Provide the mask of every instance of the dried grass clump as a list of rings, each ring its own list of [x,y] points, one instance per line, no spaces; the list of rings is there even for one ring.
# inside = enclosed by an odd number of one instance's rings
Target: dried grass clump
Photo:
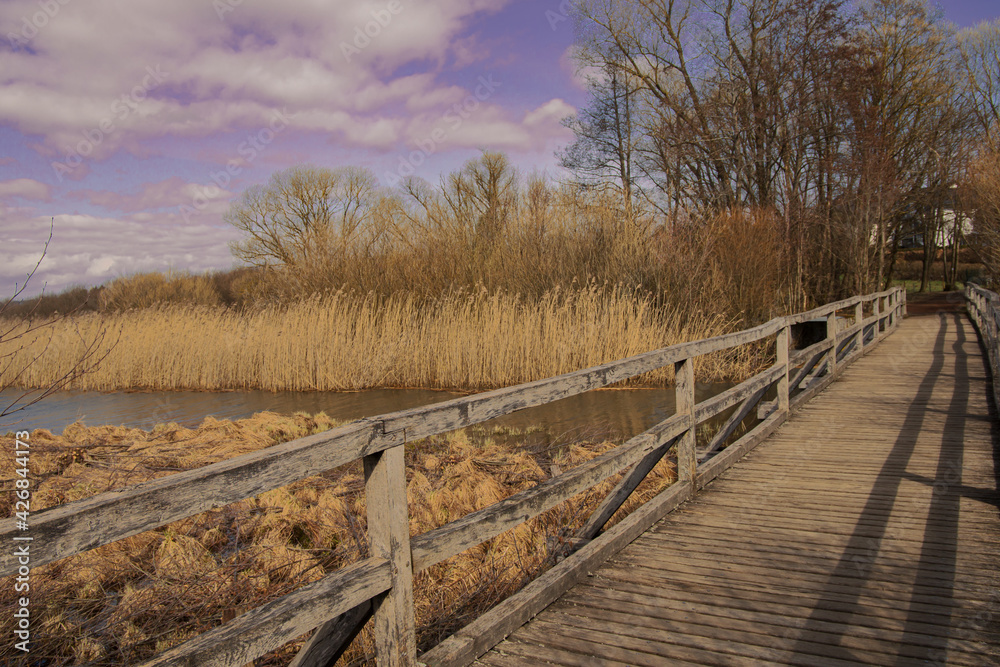
[[[34,569],[32,573],[33,626],[36,630],[31,660],[56,667],[71,664],[116,665],[136,663],[364,557],[367,552],[364,482],[360,465],[356,463]],[[133,429],[74,426],[58,437],[40,429],[31,434],[33,468],[36,482],[33,511],[185,469],[201,466],[334,425],[325,415],[285,417],[264,413],[232,423],[208,419],[196,430],[163,425],[150,432]],[[535,485],[615,446],[602,440],[555,444],[531,434],[475,428],[406,445],[407,487],[411,534],[421,534]],[[616,481],[612,479],[511,531],[420,573],[415,581],[418,641],[423,651],[515,591],[565,553],[567,540]],[[673,463],[662,462],[621,512],[646,500],[675,478]],[[302,638],[265,657],[259,665],[285,665],[301,646]],[[347,660],[371,661],[372,641],[366,630],[351,648]],[[0,663],[28,665],[10,643],[0,648]],[[0,593],[0,613],[7,613],[15,601],[10,588]],[[13,477],[0,478],[1,491],[13,488]],[[0,494],[7,505],[13,493]]]

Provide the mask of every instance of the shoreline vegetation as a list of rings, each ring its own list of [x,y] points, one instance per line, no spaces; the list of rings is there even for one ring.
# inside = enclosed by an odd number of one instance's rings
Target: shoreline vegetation
[[[134,664],[366,556],[364,476],[356,463],[32,570],[33,625],[37,639],[31,655],[50,664]],[[325,414],[285,416],[263,413],[233,423],[208,418],[195,430],[164,423],[151,430],[73,425],[60,437],[38,429],[31,434],[33,471],[37,484],[31,510],[37,511],[215,462],[336,426]],[[532,432],[483,427],[474,427],[406,445],[408,498],[411,535],[421,534],[543,481],[615,447],[602,436],[552,440]],[[424,651],[511,594],[554,563],[564,553],[563,546],[617,480],[618,476],[505,534],[420,573],[415,580],[418,641]],[[613,520],[620,518],[675,480],[674,462],[663,460]],[[345,665],[372,660],[372,641],[366,629],[344,657]],[[254,663],[261,665],[286,665],[301,645],[305,636]],[[0,661],[15,661],[13,645],[0,648]],[[12,589],[0,593],[0,608],[13,606]],[[14,493],[1,493],[0,504],[10,514]],[[13,489],[14,477],[0,473],[0,487]],[[3,470],[14,471],[13,460]]]
[[[345,391],[378,388],[415,388],[481,391],[546,378],[679,343],[718,335],[738,328],[740,323],[721,314],[677,313],[657,304],[651,296],[633,289],[590,286],[572,290],[550,290],[535,300],[507,293],[461,292],[428,301],[407,294],[385,297],[339,292],[278,306],[244,311],[218,306],[167,304],[119,312],[86,313],[59,320],[18,341],[31,364],[20,373],[17,384],[30,387],[46,386],[62,375],[100,330],[108,331],[106,355],[99,367],[75,379],[68,388],[96,390],[217,390],[236,389]],[[697,359],[696,372],[701,381],[742,379],[760,368],[769,349],[749,348]],[[672,369],[668,368],[629,381],[632,386],[661,386],[672,381]]]
[[[99,288],[71,290],[57,297],[13,304],[1,313],[0,357],[14,360],[0,367],[0,386],[48,387],[82,360],[100,359],[99,367],[74,374],[65,388],[105,390],[166,389],[359,390],[369,388],[413,388],[479,391],[550,377],[675,344],[753,326],[798,305],[789,300],[782,249],[783,222],[771,211],[738,208],[700,216],[697,224],[665,224],[653,210],[624,204],[613,191],[553,183],[540,176],[522,177],[502,154],[486,152],[436,187],[414,181],[401,190],[385,191],[365,169],[297,167],[275,174],[267,185],[250,187],[232,206],[225,219],[243,233],[232,252],[246,266],[216,274],[151,273],[122,276]],[[761,351],[703,359],[697,369],[701,380],[738,379],[754,370]],[[671,381],[671,369],[630,383],[661,386]],[[117,345],[86,352],[102,333]],[[34,325],[35,334],[19,335]]]
[[[378,186],[371,173],[357,168],[295,167],[275,174],[267,185],[250,187],[231,207],[225,218],[243,234],[231,250],[247,266],[213,274],[151,273],[122,276],[100,287],[7,304],[0,311],[0,387],[53,387],[98,390],[220,390],[231,389],[353,391],[374,388],[418,388],[478,392],[550,377],[672,345],[752,327],[773,317],[879,286],[881,281],[849,282],[850,271],[831,267],[842,280],[824,290],[799,277],[787,251],[788,221],[771,208],[743,207],[696,211],[672,220],[651,207],[623,200],[613,189],[554,183],[538,175],[523,178],[502,154],[487,152],[441,182],[440,189],[415,180],[390,192]],[[702,381],[740,381],[774,357],[762,344],[696,360],[696,377]],[[901,251],[892,268],[898,278],[916,277],[922,263]],[[673,381],[670,368],[629,381],[628,386],[662,386]],[[973,259],[959,252],[954,261]]]

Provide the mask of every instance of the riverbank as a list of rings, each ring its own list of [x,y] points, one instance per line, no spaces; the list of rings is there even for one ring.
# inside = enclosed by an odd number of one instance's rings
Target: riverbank
[[[373,388],[416,388],[479,391],[542,379],[678,343],[710,337],[739,327],[719,315],[671,312],[656,306],[650,296],[620,288],[608,289],[591,287],[569,292],[553,291],[534,301],[510,294],[464,293],[422,302],[408,295],[383,298],[342,292],[277,308],[243,312],[220,307],[166,306],[115,313],[92,313],[60,320],[19,340],[10,335],[0,347],[27,344],[19,356],[25,363],[7,368],[0,378],[0,387],[16,378],[19,386],[45,386],[61,378],[102,330],[108,343],[97,354],[106,356],[97,369],[76,379],[69,388],[109,391],[127,389],[203,390],[258,389],[271,391],[358,390]],[[750,348],[696,359],[696,374],[702,382],[748,377],[762,364],[762,351]],[[662,386],[672,381],[671,367],[634,379],[633,386]]]
[[[32,570],[33,640],[32,660],[51,664],[133,664],[359,559],[366,552],[364,481],[357,463]],[[225,459],[333,427],[335,422],[322,414],[285,417],[264,413],[234,423],[207,418],[196,430],[163,424],[149,431],[112,427],[70,427],[59,437],[38,429],[32,433],[33,512]],[[612,448],[613,442],[586,439],[553,443],[527,432],[476,428],[408,444],[406,458],[411,534],[420,534],[536,484]],[[425,649],[468,622],[551,565],[559,553],[561,541],[570,536],[616,479],[476,548],[425,571],[416,577],[418,640]],[[626,506],[626,512],[652,496],[675,477],[672,463],[662,461]],[[263,665],[287,664],[300,641],[265,658]],[[347,662],[365,657],[371,641],[365,636],[353,648]],[[14,607],[12,590],[0,593],[1,614]],[[0,661],[17,664],[13,646],[0,647]],[[10,515],[14,493],[1,493],[0,509]],[[15,478],[0,472],[0,488],[12,490]],[[8,460],[1,470],[15,471],[14,462]],[[13,457],[12,448],[4,448],[2,457]]]

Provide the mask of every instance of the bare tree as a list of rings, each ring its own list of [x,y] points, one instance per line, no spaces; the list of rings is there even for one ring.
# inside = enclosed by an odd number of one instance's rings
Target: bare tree
[[[978,134],[984,139],[991,150],[998,150],[1000,139],[997,131],[1000,127],[1000,18],[964,31],[959,36],[959,45],[963,70],[967,83],[966,89],[969,102],[978,125]]]
[[[520,178],[505,154],[485,150],[480,157],[467,162],[462,169],[449,175],[442,185],[442,196],[450,209],[455,223],[464,229],[474,253],[480,259],[489,254],[517,213]]]
[[[21,298],[48,252],[48,248],[53,236],[54,217],[50,224],[50,230],[39,258],[20,286],[15,286],[14,293],[0,305],[0,391],[7,392],[7,397],[0,402],[0,418],[17,413],[65,388],[83,375],[96,369],[110,352],[117,340],[106,345],[107,329],[102,327],[92,339],[87,340],[78,329],[74,330],[84,346],[69,368],[65,369],[56,380],[43,387],[33,388],[23,388],[23,380],[29,369],[40,361],[50,348],[56,323],[70,322],[84,304],[78,305],[74,310],[51,317],[41,318],[36,315],[36,310],[41,301],[36,299],[35,305],[28,313],[14,317],[9,314],[13,305]],[[44,340],[39,347],[38,340]]]
[[[993,151],[984,151],[972,164],[965,185],[967,201],[963,208],[971,214],[975,232],[968,241],[986,267],[989,281],[993,286],[1000,282],[1000,153]]]
[[[967,241],[985,265],[991,282],[995,284],[1000,278],[1000,183],[1000,19],[963,31],[959,36],[962,70],[966,80],[965,93],[974,123],[969,150],[973,157],[970,168],[961,188],[962,209],[973,221],[974,233]]]
[[[636,162],[640,137],[635,109],[638,90],[626,71],[613,62],[595,64],[601,74],[588,77],[592,105],[564,120],[564,124],[575,132],[576,141],[559,154],[561,165],[573,172],[580,184],[591,187],[598,187],[610,184],[618,189],[625,211],[631,211],[638,173]]]
[[[244,237],[230,245],[234,255],[249,264],[279,273],[287,288],[300,293],[338,287],[346,279],[340,272],[347,257],[357,258],[375,251],[388,234],[390,199],[378,188],[376,178],[369,170],[351,167],[331,169],[308,166],[297,166],[274,174],[267,184],[251,187],[231,206],[224,219],[243,233]]]
[[[863,0],[852,5],[836,0],[578,0],[583,63],[612,63],[637,89],[630,110],[640,121],[637,166],[668,201],[674,218],[709,220],[718,211],[772,210],[784,223],[787,276],[794,301],[868,290],[891,280],[897,225],[917,198],[947,191],[962,163],[955,155],[964,131],[958,100],[954,32],[924,0]],[[578,142],[586,141],[593,124],[577,123]],[[605,108],[613,97],[604,92]]]

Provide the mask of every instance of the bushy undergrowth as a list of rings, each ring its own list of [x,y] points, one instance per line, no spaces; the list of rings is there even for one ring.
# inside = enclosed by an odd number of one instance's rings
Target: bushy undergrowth
[[[201,275],[178,272],[138,274],[120,277],[90,292],[87,308],[113,313],[159,305],[219,305],[249,311],[335,292],[351,292],[387,297],[409,296],[422,301],[436,301],[456,292],[512,293],[531,300],[558,289],[566,293],[591,284],[619,286],[650,297],[656,304],[683,313],[709,312],[750,323],[766,320],[783,308],[785,297],[782,226],[771,211],[732,210],[669,224],[636,208],[624,213],[614,197],[532,182],[488,226],[476,212],[454,211],[438,199],[421,199],[420,205],[398,199],[383,200],[375,213],[349,234],[334,227],[318,239],[302,240],[316,247],[280,262]],[[37,304],[36,315],[52,314],[47,301]],[[19,312],[34,303],[18,304]]]
[[[99,309],[102,287],[72,287],[56,294],[44,294],[40,296],[15,302],[8,302],[2,309],[2,315],[9,318],[26,319],[33,317],[47,317],[95,311]]]

